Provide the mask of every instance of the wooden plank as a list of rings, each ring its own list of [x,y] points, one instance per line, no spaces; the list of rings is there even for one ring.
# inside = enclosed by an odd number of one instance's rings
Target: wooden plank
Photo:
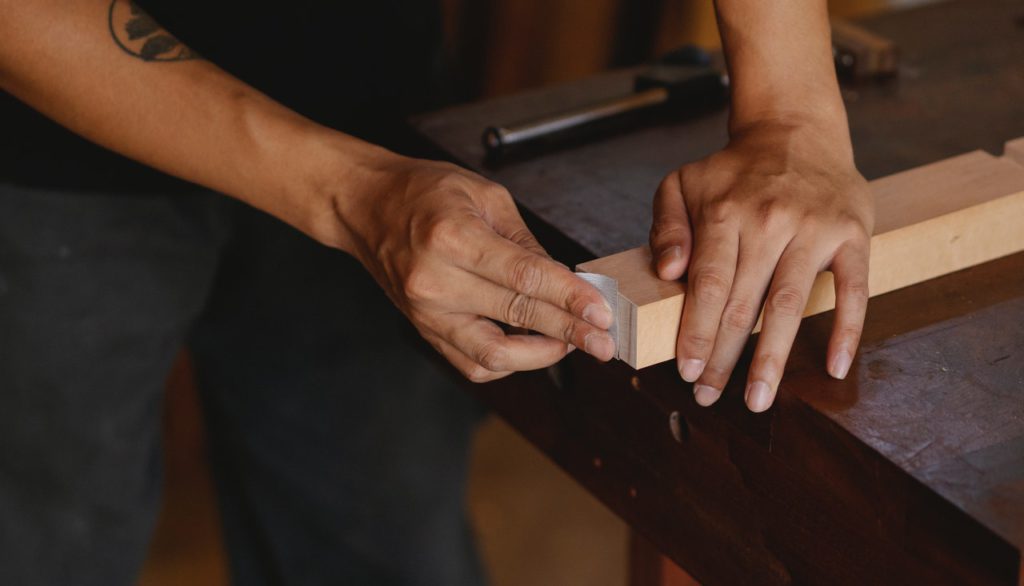
[[[1007,142],[1004,151],[1004,156],[1013,160],[1019,164],[1024,165],[1024,137]]]
[[[633,531],[630,536],[629,545],[629,586],[701,586],[698,582],[677,564],[662,554],[657,548],[641,535]]]
[[[1019,139],[1006,145],[1007,156],[996,157],[979,150],[870,182],[875,197],[877,222],[871,253],[870,295],[876,296],[1013,253],[1024,249],[1024,168],[1013,159],[1024,151],[1024,142]],[[661,281],[654,273],[648,248],[641,247],[578,265],[577,270],[610,276],[619,282],[617,309],[619,313],[620,358],[637,369],[674,359],[686,283]],[[823,271],[816,279],[804,315],[813,315],[834,309],[835,301],[832,273]],[[760,320],[754,331],[760,331]]]

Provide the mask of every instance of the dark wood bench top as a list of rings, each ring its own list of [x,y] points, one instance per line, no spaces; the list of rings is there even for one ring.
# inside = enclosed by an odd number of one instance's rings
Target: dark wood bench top
[[[831,313],[805,320],[775,406],[767,415],[751,415],[742,407],[742,383],[749,357],[744,358],[720,405],[702,410],[669,363],[636,372],[619,362],[605,365],[575,354],[548,372],[526,373],[472,390],[662,551],[704,583],[903,583],[1019,583],[1024,545],[1024,254],[1018,254],[871,300],[861,353],[847,381],[829,380],[823,365]],[[479,136],[486,125],[510,122],[627,91],[633,72],[621,71],[520,95],[451,108],[415,119],[417,129],[452,158],[508,186],[550,251],[569,265],[645,243],[650,222],[650,199],[661,177],[680,164],[711,152],[726,143],[724,111],[689,120],[664,120],[496,166],[485,165]],[[1024,4],[1017,0],[960,0],[874,17],[863,24],[898,43],[903,59],[899,78],[887,84],[844,87],[859,168],[871,179],[979,148],[998,153],[1006,140],[1024,136]]]

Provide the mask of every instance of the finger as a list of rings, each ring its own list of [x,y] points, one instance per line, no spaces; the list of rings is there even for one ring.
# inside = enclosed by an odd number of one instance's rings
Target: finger
[[[831,269],[835,278],[836,306],[833,329],[829,344],[827,368],[830,375],[838,379],[843,379],[847,376],[861,338],[869,296],[868,283],[869,247],[849,244],[840,248],[832,262]]]
[[[608,332],[572,315],[568,312],[543,301],[503,287],[469,273],[463,273],[464,277],[453,283],[454,287],[476,292],[459,311],[482,315],[518,328],[526,328],[582,349],[600,360],[607,361],[614,357],[615,344]]]
[[[687,278],[687,287],[677,344],[677,366],[682,378],[688,382],[694,382],[700,377],[714,346],[716,334],[723,311],[733,285],[738,253],[738,234],[734,229],[722,226],[704,230],[698,234]]]
[[[664,178],[655,195],[653,205],[653,221],[650,233],[650,246],[655,264],[655,270],[660,278],[666,280],[675,280],[681,278],[689,261],[692,241],[690,224],[681,188],[679,174],[675,172]]]
[[[423,334],[425,339],[454,367],[465,377],[472,382],[482,383],[500,379],[513,373],[510,371],[496,372],[488,370],[471,359],[465,354],[435,334]]]
[[[761,312],[764,296],[780,258],[784,244],[771,248],[741,247],[734,283],[719,323],[713,350],[705,368],[694,386],[695,398],[700,405],[709,406],[718,400],[749,340],[751,332]]]
[[[614,320],[610,307],[598,290],[555,261],[518,246],[481,224],[479,227],[467,226],[473,249],[456,256],[456,265],[496,284],[563,309],[602,329],[608,329]]]
[[[477,364],[492,372],[521,371],[545,368],[561,360],[568,352],[568,344],[543,335],[507,335],[493,322],[485,318],[461,313],[458,319],[450,320],[447,324],[447,330],[442,332],[450,343]]]
[[[749,374],[745,398],[748,408],[755,412],[762,412],[768,409],[774,400],[782,374],[800,324],[812,286],[819,269],[822,264],[809,248],[792,243],[781,256],[766,298],[763,325]]]
[[[510,196],[500,200],[491,211],[491,224],[496,233],[516,244],[536,254],[546,257],[550,257],[546,250],[542,247],[533,234],[528,228]]]

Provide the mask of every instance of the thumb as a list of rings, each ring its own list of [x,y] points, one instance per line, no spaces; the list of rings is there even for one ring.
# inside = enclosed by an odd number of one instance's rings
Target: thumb
[[[681,278],[687,267],[692,245],[692,234],[681,187],[679,172],[673,172],[662,181],[655,195],[653,205],[653,221],[650,233],[650,244],[655,271],[662,280],[673,280]]]

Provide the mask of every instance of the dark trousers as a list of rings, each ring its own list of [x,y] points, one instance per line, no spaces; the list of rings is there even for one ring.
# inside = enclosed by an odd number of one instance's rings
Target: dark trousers
[[[348,256],[321,246],[276,221],[224,197],[200,191],[174,196],[135,196],[53,192],[0,184],[0,585],[129,585],[135,581],[154,525],[161,485],[161,405],[166,374],[183,343],[193,352],[234,584],[480,584],[481,579],[464,513],[464,483],[470,434],[479,414],[477,405],[455,386],[451,371],[434,358],[361,267]]]

